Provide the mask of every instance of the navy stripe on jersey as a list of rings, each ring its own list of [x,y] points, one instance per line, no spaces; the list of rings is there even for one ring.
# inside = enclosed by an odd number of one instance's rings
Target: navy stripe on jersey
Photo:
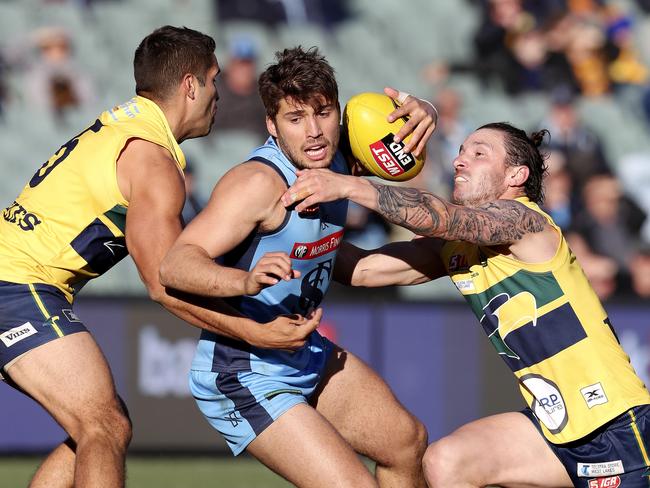
[[[212,339],[218,337],[218,341],[215,341],[213,355],[213,362],[212,371],[216,372],[228,370],[233,371],[248,371],[251,369],[250,364],[250,344],[223,336],[215,336],[205,330],[201,338],[207,338]]]
[[[256,435],[260,435],[262,431],[273,422],[273,419],[268,413],[257,401],[253,394],[240,382],[236,373],[218,373],[216,381],[216,386],[224,395],[234,403],[236,409],[240,414],[250,425]]]
[[[126,256],[128,255],[125,238],[114,236],[110,229],[99,219],[95,219],[92,223],[87,226],[71,243],[71,247],[87,262],[92,271],[101,274],[108,270]]]
[[[247,271],[251,269],[252,261],[262,236],[254,229],[242,242],[233,249],[224,255],[222,260],[224,265],[230,267],[246,270]]]
[[[501,356],[513,371],[517,371],[523,368],[531,366],[549,358],[586,338],[587,334],[570,304],[567,303],[538,317],[535,326],[532,321],[508,333],[504,339],[499,339],[507,346],[506,352],[500,351]],[[494,344],[496,335],[491,334],[491,339]],[[485,330],[490,333],[489,329]]]

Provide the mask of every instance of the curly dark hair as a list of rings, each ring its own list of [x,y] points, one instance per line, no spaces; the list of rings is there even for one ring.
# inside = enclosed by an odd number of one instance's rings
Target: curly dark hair
[[[540,147],[545,137],[550,135],[549,131],[545,129],[532,133],[529,137],[525,131],[517,128],[506,122],[499,122],[482,125],[479,129],[490,129],[499,131],[503,133],[504,137],[506,153],[506,165],[511,166],[525,166],[529,168],[529,176],[524,185],[526,196],[532,201],[539,204],[543,203],[544,199],[543,180],[547,172],[546,155],[540,152]]]
[[[327,103],[333,103],[340,110],[338,98],[338,87],[335,77],[334,70],[315,46],[305,51],[301,46],[281,51],[276,53],[276,63],[269,66],[260,76],[258,84],[258,89],[266,111],[267,116],[274,120],[279,110],[280,101],[285,98],[290,98],[301,104],[313,104],[320,96],[324,97]]]
[[[213,63],[213,56],[216,45],[213,38],[195,30],[184,27],[175,27],[167,25],[157,29],[143,39],[135,52],[134,61],[134,75],[136,83],[136,94],[141,95],[147,95],[159,100],[165,100],[171,95],[185,74],[190,73],[196,76],[201,85],[205,85],[206,75]]]

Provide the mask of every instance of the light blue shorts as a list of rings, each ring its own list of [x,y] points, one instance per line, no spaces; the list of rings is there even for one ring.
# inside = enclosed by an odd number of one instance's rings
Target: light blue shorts
[[[215,372],[194,370],[190,372],[190,390],[195,399],[200,410],[208,422],[223,436],[234,455],[240,454],[255,438],[284,413],[297,404],[307,403],[322,379],[333,344],[325,339],[326,353],[322,355],[323,360],[302,374],[282,377],[265,375],[252,371],[229,372]]]

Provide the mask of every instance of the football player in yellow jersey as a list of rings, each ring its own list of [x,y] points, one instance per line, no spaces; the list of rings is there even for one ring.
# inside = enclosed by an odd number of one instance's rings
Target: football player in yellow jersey
[[[529,136],[524,132],[504,122],[484,125],[466,138],[454,163],[455,175],[452,203],[423,190],[386,185],[334,173],[324,169],[305,170],[282,197],[286,206],[304,198],[296,207],[298,211],[321,202],[346,198],[376,211],[394,223],[412,230],[418,237],[409,242],[394,243],[373,251],[340,252],[339,257],[351,256],[345,266],[350,284],[360,286],[409,285],[448,275],[469,304],[497,350],[518,379],[522,394],[529,407],[520,413],[506,413],[474,421],[429,446],[424,458],[425,474],[430,487],[483,487],[491,484],[506,487],[650,487],[650,394],[618,343],[612,324],[556,224],[537,206],[543,199],[542,183],[546,168],[539,147],[547,130]]]

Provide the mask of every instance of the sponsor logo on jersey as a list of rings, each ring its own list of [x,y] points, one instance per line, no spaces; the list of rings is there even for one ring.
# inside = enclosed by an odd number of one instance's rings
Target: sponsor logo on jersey
[[[623,474],[625,471],[621,460],[601,463],[577,463],[577,473],[579,477],[606,477],[604,476],[615,477],[614,475]],[[619,486],[617,485],[594,485],[597,486]]]
[[[551,433],[556,434],[562,431],[568,422],[568,415],[564,400],[556,384],[550,380],[536,374],[529,374],[521,377],[520,380],[528,391],[532,394],[534,398],[531,407],[536,416],[546,427]]]
[[[369,146],[373,157],[378,165],[389,175],[396,176],[403,174],[410,169],[415,166],[415,159],[411,154],[404,151],[404,143],[393,141],[394,135],[390,133],[385,137]]]
[[[37,225],[39,225],[42,221],[33,213],[29,212],[21,205],[14,201],[12,205],[4,209],[3,214],[4,220],[10,223],[15,224],[23,231],[33,231]]]
[[[587,404],[590,409],[595,406],[607,403],[608,399],[600,382],[581,389],[580,391]]]
[[[621,480],[619,476],[612,476],[612,477],[593,479],[589,480],[589,488],[618,488],[621,484]]]
[[[450,272],[455,272],[461,270],[465,270],[469,269],[469,265],[466,256],[461,254],[457,254],[450,257],[448,267]]]
[[[303,258],[306,254],[309,248],[305,245],[300,245],[295,248],[294,253],[294,257],[299,258]]]
[[[312,259],[323,255],[338,249],[343,236],[343,230],[340,230],[321,239],[315,242],[307,243],[295,243],[291,252],[290,256],[295,259]]]
[[[16,343],[32,335],[37,333],[37,331],[30,322],[26,322],[26,323],[8,330],[0,335],[0,340],[4,343],[6,347],[10,347]]]

